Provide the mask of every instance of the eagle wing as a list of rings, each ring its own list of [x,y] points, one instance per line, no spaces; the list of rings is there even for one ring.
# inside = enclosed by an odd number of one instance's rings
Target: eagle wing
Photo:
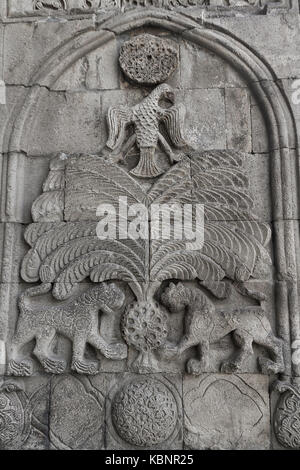
[[[125,132],[126,126],[132,122],[132,113],[131,109],[126,106],[113,106],[109,108],[107,116],[107,120],[109,132],[109,137],[107,141],[106,146],[112,150],[116,149],[122,142],[125,138]]]
[[[187,143],[182,133],[182,130],[185,117],[185,108],[182,104],[178,104],[162,111],[160,118],[161,122],[165,125],[169,136],[173,144],[178,148],[185,147]]]

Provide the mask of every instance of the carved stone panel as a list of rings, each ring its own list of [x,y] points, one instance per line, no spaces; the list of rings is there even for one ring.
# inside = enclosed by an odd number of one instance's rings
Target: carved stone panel
[[[103,450],[262,449],[299,447],[299,250],[299,176],[297,91],[299,70],[299,25],[294,2],[189,0],[164,1],[10,0],[2,12],[0,70],[5,96],[0,115],[1,172],[0,225],[0,449]],[[270,416],[271,388],[278,399]]]

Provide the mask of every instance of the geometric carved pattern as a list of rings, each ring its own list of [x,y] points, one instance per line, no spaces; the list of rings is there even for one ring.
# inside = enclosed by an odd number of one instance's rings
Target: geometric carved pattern
[[[174,430],[177,420],[177,406],[176,401],[171,391],[159,380],[143,378],[125,385],[114,397],[112,405],[112,419],[115,427],[118,433],[123,439],[131,444],[138,446],[154,445],[159,444],[167,440]]]
[[[281,396],[278,402],[274,418],[274,427],[276,436],[279,442],[285,447],[293,449],[300,449],[300,396],[298,390],[292,386],[287,386],[287,390]]]
[[[119,62],[122,70],[130,79],[140,84],[151,85],[160,83],[166,80],[174,72],[178,65],[178,51],[173,42],[160,39],[148,34],[144,34],[138,36],[132,40],[127,42],[122,46],[120,54]]]
[[[31,7],[28,0],[27,0],[25,12],[21,1],[12,0],[8,0],[9,16],[18,16],[38,14],[38,15],[47,14],[57,14],[68,13],[73,15],[85,13],[93,13],[97,11],[117,10],[121,10],[127,7],[132,7],[144,8],[151,7],[164,8],[168,10],[172,10],[177,8],[210,7],[216,7],[220,10],[237,9],[246,13],[248,8],[249,14],[264,14],[267,6],[270,2],[273,8],[282,8],[286,9],[290,8],[290,0],[241,0],[237,2],[236,0],[198,0],[105,0],[31,0]]]

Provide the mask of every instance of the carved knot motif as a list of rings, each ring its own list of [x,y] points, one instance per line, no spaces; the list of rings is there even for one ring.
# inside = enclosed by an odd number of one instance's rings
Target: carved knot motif
[[[177,406],[176,401],[171,391],[161,381],[145,378],[126,384],[115,396],[112,405],[112,419],[116,430],[120,437],[130,444],[143,447],[159,444],[167,440],[174,430],[177,422]]]
[[[5,394],[1,394],[0,397],[0,444],[7,444],[15,438],[19,432],[22,421],[20,414],[17,411],[15,405],[9,397],[9,396]]]
[[[129,79],[140,84],[149,85],[153,85],[161,83],[168,79],[174,72],[178,65],[178,50],[173,42],[168,40],[164,40],[148,34],[143,34],[127,42],[122,46],[119,61],[122,70]]]
[[[297,390],[293,390],[293,387],[288,387],[288,390],[281,396],[276,410],[274,423],[275,433],[278,440],[284,447],[288,447],[294,449],[300,449],[300,396]]]

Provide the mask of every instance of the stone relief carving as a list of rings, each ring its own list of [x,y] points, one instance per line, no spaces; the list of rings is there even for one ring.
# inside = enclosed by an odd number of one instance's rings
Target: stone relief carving
[[[182,126],[185,112],[183,106],[178,105],[174,105],[174,92],[170,86],[166,84],[162,84],[156,88],[139,104],[130,109],[126,106],[110,107],[108,113],[109,138],[106,145],[109,149],[120,153],[115,156],[108,157],[110,161],[117,161],[125,154],[131,150],[136,142],[140,152],[140,157],[139,164],[130,172],[135,176],[142,178],[152,178],[161,175],[164,171],[157,166],[155,160],[155,153],[158,143],[160,144],[172,163],[176,162],[182,158],[182,154],[178,156],[173,153],[170,146],[165,138],[159,130],[159,124],[162,123],[166,128],[172,144],[178,148],[182,148],[187,146],[182,133]],[[169,108],[165,109],[161,107],[159,103],[161,99],[169,100],[173,105]],[[131,124],[134,126],[134,132],[125,142],[126,136],[126,127]]]
[[[27,391],[23,383],[9,380],[4,380],[0,387],[0,450],[18,449],[45,448],[46,438],[48,431],[47,427],[48,423],[46,422],[48,414],[49,383],[44,383],[40,382],[37,387],[32,384]]]
[[[62,450],[83,449],[95,446],[103,446],[104,434],[104,406],[106,390],[105,385],[100,390],[84,376],[65,375],[65,376],[55,378],[51,392],[51,415],[50,432],[51,448]]]
[[[20,391],[16,385],[3,384],[0,387],[0,449],[4,449],[7,445],[12,444],[15,440],[20,440],[20,436],[26,434],[23,427],[27,425],[22,403],[19,399],[17,392]]]
[[[156,301],[151,303],[145,301],[138,304],[130,304],[123,317],[122,326],[123,335],[127,344],[139,351],[139,355],[132,367],[138,372],[144,372],[151,371],[155,368],[158,369],[158,365],[155,359],[151,354],[151,351],[159,349],[163,346],[166,340],[168,332],[168,318],[166,313]]]
[[[240,375],[204,374],[199,377],[189,377],[184,383],[183,399],[184,403],[184,437],[185,447],[189,449],[206,450],[217,450],[268,449],[270,445],[270,439],[268,434],[270,417],[268,393],[266,387],[268,380],[266,376],[253,376],[245,374]]]
[[[277,382],[274,387],[281,395],[278,401],[274,418],[274,430],[277,438],[281,445],[293,449],[300,449],[300,436],[299,432],[300,426],[300,398],[299,387],[291,385],[292,384],[281,382]]]
[[[162,306],[155,300],[155,295],[162,282],[170,279],[189,280],[197,279],[203,287],[219,298],[229,296],[232,287],[243,294],[261,300],[263,294],[246,289],[244,282],[252,278],[262,278],[271,261],[266,248],[270,238],[270,226],[255,220],[251,210],[253,202],[248,189],[248,181],[243,171],[243,154],[229,150],[198,151],[189,149],[182,135],[184,116],[182,105],[173,105],[175,92],[168,84],[160,84],[140,103],[133,107],[113,107],[108,110],[108,141],[100,156],[82,155],[72,157],[62,154],[52,160],[49,175],[43,186],[43,193],[32,205],[33,223],[25,230],[25,239],[32,248],[24,258],[21,273],[26,282],[42,281],[41,286],[25,293],[20,300],[21,315],[13,343],[10,372],[16,374],[31,373],[26,362],[16,362],[14,355],[17,347],[35,337],[37,341],[35,353],[47,371],[62,373],[66,364],[47,356],[47,348],[56,332],[67,335],[74,343],[72,369],[84,373],[97,373],[97,365],[85,363],[83,358],[85,343],[90,342],[108,357],[123,359],[127,356],[123,345],[115,346],[115,354],[106,352],[108,347],[97,334],[96,316],[91,319],[92,312],[100,308],[104,311],[120,307],[124,300],[123,294],[117,290],[115,294],[122,301],[111,306],[109,298],[102,297],[100,304],[92,305],[90,311],[82,313],[77,300],[67,309],[72,318],[72,327],[66,332],[63,310],[58,309],[62,319],[60,324],[54,321],[52,311],[42,310],[41,317],[31,314],[36,320],[34,327],[29,322],[24,297],[52,291],[54,297],[60,301],[71,297],[78,283],[89,277],[95,283],[116,279],[128,283],[137,300],[124,311],[122,322],[123,335],[127,343],[140,352],[132,367],[139,372],[160,370],[155,351],[163,348],[168,332],[167,318]],[[160,204],[183,204],[195,202],[205,206],[204,244],[200,247],[190,247],[185,240],[152,238],[153,220],[152,208]],[[140,204],[146,209],[142,216],[146,221],[144,238],[132,236],[101,238],[97,232],[97,209],[103,201],[117,208],[120,196],[125,197],[127,203]],[[251,351],[252,340],[269,347],[276,356],[275,363],[265,360],[264,370],[281,371],[283,367],[279,341],[272,337],[269,324],[267,328],[270,337],[261,339],[256,331],[258,321],[266,321],[258,308],[243,322],[243,312],[236,313],[218,334],[218,340],[235,329],[238,321],[251,329],[250,334],[235,333],[236,342],[242,347],[240,357],[226,369],[236,370]],[[140,154],[138,166],[132,169],[126,167],[126,155],[136,142]],[[156,162],[158,141],[171,161],[170,169],[162,170]],[[180,154],[175,156],[160,130],[159,123],[165,124],[170,140],[174,146],[182,147]],[[192,373],[203,368],[199,362],[191,360],[187,369]],[[160,108],[159,101],[161,97],[172,100],[172,107]],[[78,314],[85,326],[77,330],[73,325]],[[152,179],[152,186],[146,189],[139,180]],[[131,122],[135,128],[129,137],[124,130]],[[196,334],[190,328],[186,333],[188,337]],[[121,153],[125,166],[118,165]],[[183,299],[187,302],[186,293],[182,290]],[[170,305],[164,294],[163,303]],[[207,308],[207,302],[203,301],[203,309]],[[83,328],[87,333],[83,339]]]
[[[153,379],[143,378],[127,384],[117,392],[112,403],[112,420],[117,432],[122,439],[134,445],[143,447],[156,445],[167,440],[173,432],[177,422],[177,403],[171,391],[167,388],[165,384],[157,380]]]
[[[178,345],[167,344],[164,352],[169,358],[182,354],[185,350],[197,346],[199,358],[189,360],[186,366],[188,374],[199,375],[209,369],[209,352],[210,344],[219,340],[233,331],[233,339],[239,350],[235,358],[224,362],[221,367],[222,373],[233,373],[243,370],[244,361],[253,353],[252,346],[253,341],[269,350],[273,360],[263,357],[259,357],[260,368],[264,373],[275,374],[284,371],[284,365],[282,349],[282,341],[274,336],[269,323],[261,307],[254,307],[242,308],[231,311],[217,311],[212,303],[201,292],[190,289],[180,283],[170,285],[162,295],[162,302],[171,313],[186,310],[185,317],[185,334]]]
[[[126,42],[121,48],[119,60],[120,66],[125,75],[131,80],[140,84],[149,85],[158,84],[168,79],[174,72],[178,66],[178,48],[176,43],[147,34],[142,34],[131,40]]]
[[[56,299],[63,300],[73,295],[77,284],[87,277],[96,283],[117,279],[127,282],[137,299],[125,309],[122,323],[123,333],[126,343],[142,353],[136,363],[136,372],[160,370],[152,351],[162,350],[171,353],[178,350],[178,346],[165,345],[168,331],[167,319],[162,304],[172,312],[179,309],[173,297],[164,293],[159,304],[155,299],[155,295],[162,282],[170,279],[197,280],[202,289],[198,291],[204,306],[200,313],[205,321],[214,314],[215,307],[204,293],[204,288],[219,299],[227,298],[234,288],[239,292],[258,300],[263,300],[262,293],[246,289],[244,282],[251,278],[261,279],[264,274],[264,266],[270,264],[267,248],[270,237],[269,226],[256,221],[251,211],[252,199],[247,188],[248,182],[243,172],[243,155],[232,151],[185,151],[178,160],[171,161],[172,166],[159,174],[149,175],[146,170],[147,177],[162,176],[159,180],[151,182],[147,188],[137,179],[145,176],[143,172],[132,178],[129,174],[132,170],[125,160],[125,169],[117,165],[118,158],[108,161],[97,156],[84,155],[79,157],[65,156],[60,168],[53,159],[49,175],[43,187],[44,194],[34,202],[32,212],[34,223],[26,232],[26,239],[32,248],[23,263],[23,278],[31,282],[41,281],[40,293],[51,291]],[[153,243],[145,242],[138,247],[135,243],[99,242],[96,235],[96,222],[88,218],[105,195],[115,204],[116,200],[109,195],[115,191],[123,193],[151,207],[157,191],[161,200],[184,201],[206,201],[207,242],[200,253],[189,253],[184,244]],[[249,331],[251,321],[266,322],[268,334],[260,343],[269,348],[273,361],[262,358],[263,371],[277,373],[284,370],[280,341],[273,334],[261,306],[243,308],[225,315],[225,326],[218,338],[228,331],[234,331],[237,323]],[[287,437],[287,432],[294,432],[293,425],[286,424],[286,417],[293,422],[297,412],[295,405],[290,414],[291,404],[285,400],[283,406],[286,412],[278,418],[278,439],[285,445],[298,446],[296,439]],[[239,335],[233,336],[242,352],[238,359],[227,364],[223,371],[228,372],[243,369],[241,361],[251,353],[251,343],[257,339],[255,326],[251,332],[249,342]],[[186,302],[184,292],[178,303],[187,308],[187,343],[192,338],[196,341],[191,304]],[[201,372],[199,361],[189,360],[188,371],[194,374]],[[122,160],[131,149],[127,142],[121,142]],[[95,373],[82,369],[75,369],[78,373]],[[150,154],[158,160],[155,148]],[[22,319],[22,309],[20,300],[20,326]],[[31,297],[29,288],[25,296]],[[108,151],[108,158],[114,154]]]
[[[106,407],[107,433],[107,441],[110,448],[121,449],[177,449],[181,447],[182,433],[182,403],[181,392],[182,384],[179,376],[173,375],[127,374],[117,383],[111,387],[107,396]]]
[[[126,8],[141,8],[145,9],[151,7],[161,8],[169,10],[173,10],[179,8],[191,8],[196,7],[209,9],[210,8],[218,8],[243,10],[248,9],[250,14],[259,14],[267,12],[265,7],[289,9],[291,6],[289,0],[192,0],[27,0],[24,6],[20,0],[7,0],[9,16],[30,16],[35,15],[68,13],[72,15],[79,13],[86,13],[105,12],[111,10],[123,10]]]
[[[20,314],[16,332],[12,340],[8,372],[13,375],[32,375],[32,365],[29,360],[17,360],[18,354],[22,346],[34,339],[37,341],[33,352],[47,372],[57,374],[64,373],[67,364],[64,359],[56,358],[50,350],[51,343],[58,332],[73,341],[73,349],[71,369],[80,374],[96,374],[98,370],[98,364],[94,361],[89,361],[84,358],[85,349],[88,342],[108,358],[121,360],[127,357],[127,347],[122,344],[108,344],[98,332],[98,319],[99,309],[104,313],[112,315],[115,309],[119,309],[124,304],[124,295],[116,285],[103,283],[90,289],[66,306],[62,307],[47,307],[32,309],[26,305],[26,298],[42,294],[49,291],[52,287],[50,283],[36,288],[31,288],[21,295],[19,302]]]
[[[50,9],[55,10],[64,10],[67,8],[67,4],[65,0],[34,0],[33,3],[33,9],[36,10]]]

